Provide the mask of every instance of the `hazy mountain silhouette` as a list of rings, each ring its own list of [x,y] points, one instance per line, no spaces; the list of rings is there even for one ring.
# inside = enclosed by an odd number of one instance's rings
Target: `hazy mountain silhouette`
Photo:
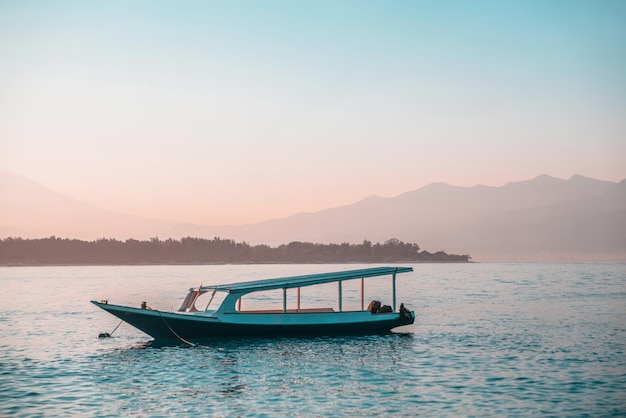
[[[178,225],[171,233],[176,236],[197,233],[207,236],[214,234],[255,242],[263,241],[275,244],[298,240],[318,242],[359,242],[364,239],[381,242],[393,236],[405,241],[414,242],[429,250],[444,250],[450,253],[470,254],[476,260],[626,260],[626,192],[622,184],[592,179],[577,175],[568,180],[542,175],[531,180],[511,183],[501,187],[460,187],[437,183],[391,198],[372,196],[351,205],[310,213],[304,213],[247,226],[197,228],[193,226]]]
[[[129,238],[150,238],[157,232],[172,228],[175,222],[157,221],[109,211],[87,204],[69,196],[57,193],[27,178],[0,171],[0,236],[5,237],[40,238],[54,235],[64,237],[80,239],[95,239],[104,237]]]
[[[501,187],[476,186],[460,187],[436,183],[390,198],[372,196],[350,205],[247,225],[231,226],[205,226],[144,219],[106,211],[55,193],[24,178],[1,172],[0,177],[0,236],[43,237],[53,235],[91,240],[100,237],[145,239],[150,237],[177,238],[188,236],[211,238],[218,236],[258,244],[277,245],[294,241],[359,243],[366,239],[376,242],[383,242],[392,237],[408,242],[415,242],[428,251],[444,250],[450,253],[469,254],[476,260],[525,260],[626,261],[626,180],[619,183],[597,180],[577,175],[567,180],[541,175],[531,180],[509,183]]]

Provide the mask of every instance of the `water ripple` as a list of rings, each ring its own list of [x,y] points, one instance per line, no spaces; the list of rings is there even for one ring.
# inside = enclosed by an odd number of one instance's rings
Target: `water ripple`
[[[97,333],[114,329],[118,320],[96,310],[86,300],[108,296],[112,286],[120,299],[141,294],[147,289],[142,277],[149,276],[152,284],[146,297],[167,308],[174,302],[164,297],[196,283],[199,275],[219,276],[220,270],[253,270],[268,277],[301,272],[302,266],[205,266],[155,267],[0,269],[3,287],[12,291],[0,294],[0,416],[242,416],[362,416],[366,415],[423,416],[626,416],[626,308],[626,269],[624,265],[486,265],[416,265],[412,279],[397,282],[404,302],[418,311],[418,320],[402,334],[357,337],[218,340],[204,346],[155,346],[146,336],[127,326],[121,326],[112,339],[97,340]],[[60,293],[43,296],[37,291],[53,280]],[[179,282],[190,276],[193,283],[175,283],[170,278],[172,272]]]

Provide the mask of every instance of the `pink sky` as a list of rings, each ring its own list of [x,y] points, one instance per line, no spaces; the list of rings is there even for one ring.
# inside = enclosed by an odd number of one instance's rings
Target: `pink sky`
[[[0,70],[0,169],[26,176],[52,189],[107,209],[155,218],[209,224],[240,224],[348,204],[371,195],[393,196],[437,181],[466,186],[481,184],[498,186],[546,173],[564,179],[576,174],[612,181],[626,179],[626,63],[623,58],[625,6],[621,3],[526,2],[522,4],[464,3],[445,4],[366,2],[316,5],[265,2],[242,9],[228,3],[190,3],[181,8],[171,3],[80,3],[60,1],[29,8],[26,1],[0,4],[0,53],[5,62]]]

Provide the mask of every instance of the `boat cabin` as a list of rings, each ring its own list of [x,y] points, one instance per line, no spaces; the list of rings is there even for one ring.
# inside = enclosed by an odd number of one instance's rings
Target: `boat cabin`
[[[225,313],[255,314],[264,313],[305,313],[344,312],[344,297],[343,290],[345,281],[360,280],[360,310],[376,313],[396,312],[396,274],[413,271],[412,267],[380,267],[340,272],[326,273],[261,280],[210,286],[200,286],[190,290],[177,312],[207,316]],[[336,282],[337,302],[336,308],[324,306],[304,307],[302,303],[302,288],[320,285],[332,285]],[[383,305],[378,301],[370,301],[366,308],[365,293],[365,278],[391,276],[391,292],[392,296],[391,305]],[[254,294],[251,298],[270,293],[274,296],[278,293],[278,300],[282,292],[282,305],[272,309],[254,307],[246,309],[247,300],[241,301],[246,295]],[[269,297],[267,299],[276,302],[276,298]]]

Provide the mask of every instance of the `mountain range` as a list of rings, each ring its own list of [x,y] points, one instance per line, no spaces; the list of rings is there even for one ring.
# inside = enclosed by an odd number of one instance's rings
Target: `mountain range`
[[[277,245],[297,241],[324,243],[359,243],[366,239],[375,242],[383,242],[391,238],[419,244],[421,248],[432,252],[442,250],[448,253],[469,254],[476,261],[626,261],[626,179],[617,183],[576,175],[566,180],[544,175],[526,181],[512,182],[500,187],[484,186],[460,187],[437,182],[391,198],[372,196],[349,205],[246,225],[222,226],[198,225],[149,219],[108,211],[55,192],[21,176],[0,171],[0,237],[38,238],[54,236],[91,240],[104,237],[117,239],[178,238],[188,236],[204,238],[222,237],[257,244]]]

